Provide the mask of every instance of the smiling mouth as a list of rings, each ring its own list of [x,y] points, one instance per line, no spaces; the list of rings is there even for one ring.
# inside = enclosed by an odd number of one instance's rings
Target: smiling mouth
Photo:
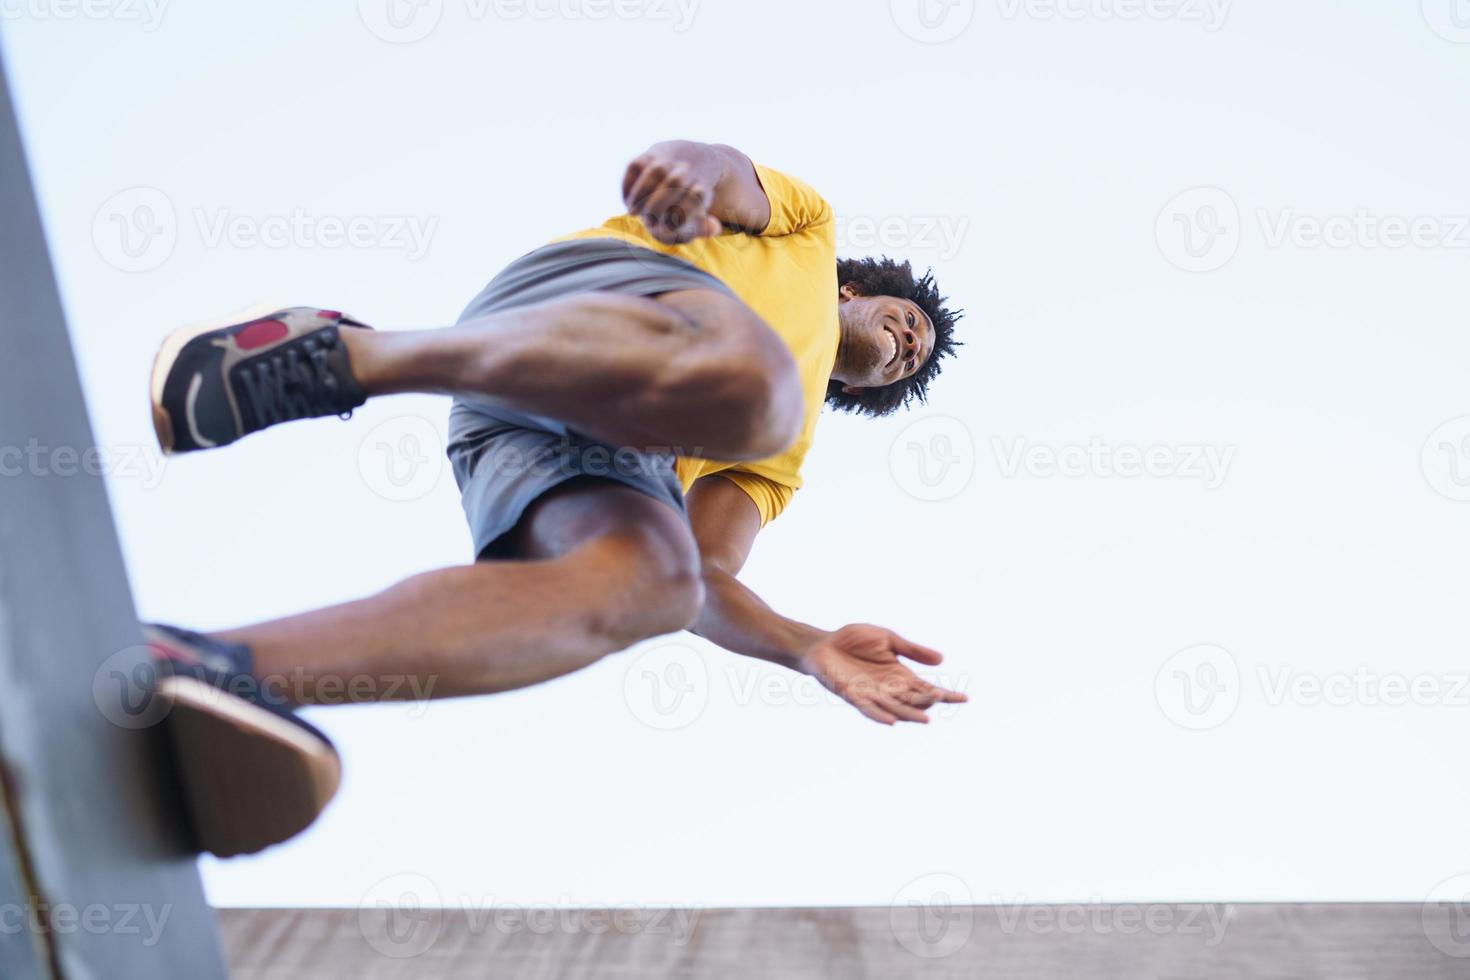
[[[901,350],[901,346],[892,330],[887,327],[882,327],[883,330],[887,336],[891,350],[890,355],[882,366],[886,368],[890,366],[898,359]]]

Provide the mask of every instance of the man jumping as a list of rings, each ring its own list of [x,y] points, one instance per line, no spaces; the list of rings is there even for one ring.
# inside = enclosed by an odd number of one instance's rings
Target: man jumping
[[[627,213],[526,254],[495,277],[451,328],[380,332],[338,312],[309,308],[263,311],[226,325],[180,330],[166,341],[155,363],[152,391],[154,423],[165,452],[218,448],[281,421],[348,413],[371,397],[408,392],[454,395],[448,449],[473,537],[475,563],[421,574],[365,599],[208,636],[164,626],[148,627],[200,847],[221,855],[249,852],[283,839],[312,821],[336,789],[340,769],[330,741],[291,712],[292,705],[408,696],[413,690],[439,697],[497,693],[561,676],[651,637],[686,628],[731,651],[809,674],[876,723],[924,722],[932,705],[966,698],[920,679],[902,661],[937,665],[941,654],[878,626],[854,623],[830,632],[778,615],[736,579],[758,532],[790,503],[823,404],[879,417],[924,397],[942,357],[954,354],[956,319],[931,279],[890,260],[838,260],[832,209],[813,189],[722,145],[660,142],[628,165],[621,189]],[[418,678],[396,692],[354,679]]]

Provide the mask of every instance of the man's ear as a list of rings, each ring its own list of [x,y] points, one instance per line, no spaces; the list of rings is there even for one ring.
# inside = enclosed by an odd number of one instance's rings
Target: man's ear
[[[844,384],[841,389],[845,394],[852,395],[857,395],[866,390],[864,387],[848,384]]]
[[[841,285],[839,289],[839,302],[844,302],[864,295],[860,287],[855,283],[850,282]]]

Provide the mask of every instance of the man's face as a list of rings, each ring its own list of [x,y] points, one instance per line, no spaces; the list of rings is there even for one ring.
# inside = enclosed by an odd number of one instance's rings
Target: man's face
[[[839,318],[841,323],[843,351],[841,357],[846,373],[844,389],[851,393],[861,388],[886,386],[912,375],[932,353],[935,337],[932,325],[923,310],[911,301],[890,296],[863,296],[849,283],[839,289]]]

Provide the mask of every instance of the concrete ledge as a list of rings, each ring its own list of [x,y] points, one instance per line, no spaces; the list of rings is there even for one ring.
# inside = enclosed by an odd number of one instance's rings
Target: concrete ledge
[[[1330,978],[1334,980],[1458,980],[1470,977],[1470,932],[1464,906],[1272,904],[1163,904],[925,908],[648,910],[368,909],[229,909],[218,913],[235,980],[439,978],[643,978],[889,978],[893,977],[1146,980],[1150,978]]]

